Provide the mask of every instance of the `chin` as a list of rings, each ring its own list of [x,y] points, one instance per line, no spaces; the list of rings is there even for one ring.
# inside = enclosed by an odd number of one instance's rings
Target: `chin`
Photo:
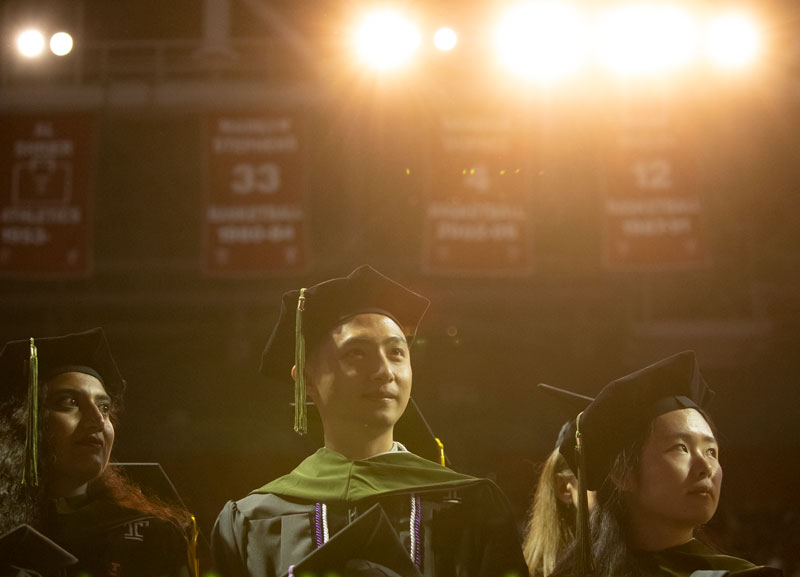
[[[105,470],[106,466],[106,463],[95,462],[93,463],[88,463],[79,469],[78,469],[76,473],[87,482],[92,482],[101,476]]]
[[[370,418],[366,419],[365,423],[367,427],[379,429],[385,429],[394,427],[398,419],[395,415],[382,413],[374,415]]]
[[[690,514],[685,517],[688,524],[690,524],[694,527],[698,527],[707,523],[713,518],[715,512],[715,511],[695,512]]]

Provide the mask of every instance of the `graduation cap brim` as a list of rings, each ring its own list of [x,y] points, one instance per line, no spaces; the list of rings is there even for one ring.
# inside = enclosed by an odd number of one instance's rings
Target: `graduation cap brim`
[[[9,565],[42,573],[50,573],[77,563],[78,559],[70,553],[29,525],[23,524],[14,528],[0,536],[0,568],[4,565]]]
[[[109,464],[134,483],[147,494],[154,496],[167,503],[179,506],[186,509],[185,504],[175,486],[159,463],[145,462],[114,462]]]
[[[538,383],[537,388],[557,400],[564,408],[564,413],[568,415],[568,420],[562,425],[557,438],[555,447],[559,449],[570,444],[574,445],[575,439],[575,416],[585,409],[594,399],[588,396],[572,392],[567,390],[542,383]],[[573,471],[577,471],[577,464],[568,459],[568,463]]]
[[[98,327],[84,332],[52,337],[33,338],[37,349],[39,382],[44,382],[61,373],[73,371],[86,372],[100,379],[108,393],[115,396],[121,395],[125,387],[125,383],[114,360],[102,328]],[[7,342],[0,353],[0,385],[4,390],[5,396],[24,394],[28,386],[27,364],[30,357],[31,344],[29,339]]]
[[[293,566],[284,576],[322,577],[333,574],[341,576],[357,574],[355,561],[372,563],[380,567],[385,567],[401,577],[423,577],[415,566],[388,519],[380,504],[375,504],[343,529],[331,537],[329,541]]]
[[[567,410],[571,416],[585,409],[594,399],[591,397],[542,383],[538,383],[537,388],[545,393],[558,400]]]
[[[146,495],[157,498],[167,504],[189,511],[175,485],[159,463],[149,462],[114,462],[109,464],[139,487]],[[204,534],[200,532],[199,539],[207,549],[209,545]]]

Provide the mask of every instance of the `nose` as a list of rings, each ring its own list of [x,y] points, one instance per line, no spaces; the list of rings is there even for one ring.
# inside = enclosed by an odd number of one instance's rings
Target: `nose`
[[[99,431],[103,430],[105,423],[105,416],[97,406],[93,403],[88,403],[86,407],[82,412],[82,422],[85,427],[93,431]]]
[[[391,382],[394,378],[394,373],[392,369],[392,365],[388,357],[385,352],[380,351],[376,354],[374,370],[372,375],[372,379],[381,382]]]
[[[695,469],[699,477],[702,478],[711,477],[718,466],[717,462],[713,457],[708,457],[698,450],[695,454]]]

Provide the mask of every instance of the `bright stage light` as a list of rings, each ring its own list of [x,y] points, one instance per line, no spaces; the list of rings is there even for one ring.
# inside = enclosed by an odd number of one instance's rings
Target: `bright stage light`
[[[713,63],[725,69],[735,69],[743,67],[753,62],[761,50],[761,39],[757,25],[753,20],[742,14],[728,13],[715,19],[710,23],[708,31],[708,54]]]
[[[499,59],[507,67],[524,78],[544,83],[550,83],[572,75],[583,65],[585,56],[585,22],[579,13],[566,4],[554,1],[543,1],[517,5],[509,10],[498,23],[495,33],[495,42]]]
[[[597,55],[601,63],[614,72],[627,76],[660,74],[674,70],[689,63],[696,55],[698,39],[697,25],[689,13],[680,7],[664,4],[629,4],[615,9],[603,16],[599,22],[595,44]]]
[[[70,34],[63,32],[59,32],[50,37],[50,49],[53,54],[57,56],[63,56],[71,52],[73,45],[73,40]]]
[[[449,51],[453,49],[457,42],[457,37],[456,33],[453,29],[446,27],[441,27],[435,33],[433,39],[435,47],[442,51]]]
[[[45,42],[42,33],[34,29],[29,29],[20,33],[17,38],[17,50],[24,56],[30,58],[36,57],[40,55],[44,49]]]
[[[355,47],[360,58],[371,67],[382,69],[396,68],[408,62],[419,47],[421,39],[419,31],[413,23],[397,12],[385,10],[369,14],[362,21],[355,34]]]

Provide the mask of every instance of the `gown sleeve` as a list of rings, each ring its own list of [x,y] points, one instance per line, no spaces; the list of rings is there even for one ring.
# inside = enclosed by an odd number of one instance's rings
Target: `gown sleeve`
[[[248,575],[245,563],[245,554],[246,548],[245,519],[239,510],[235,502],[229,500],[220,512],[214,525],[211,536],[211,546],[214,570],[221,577],[244,577]]]

